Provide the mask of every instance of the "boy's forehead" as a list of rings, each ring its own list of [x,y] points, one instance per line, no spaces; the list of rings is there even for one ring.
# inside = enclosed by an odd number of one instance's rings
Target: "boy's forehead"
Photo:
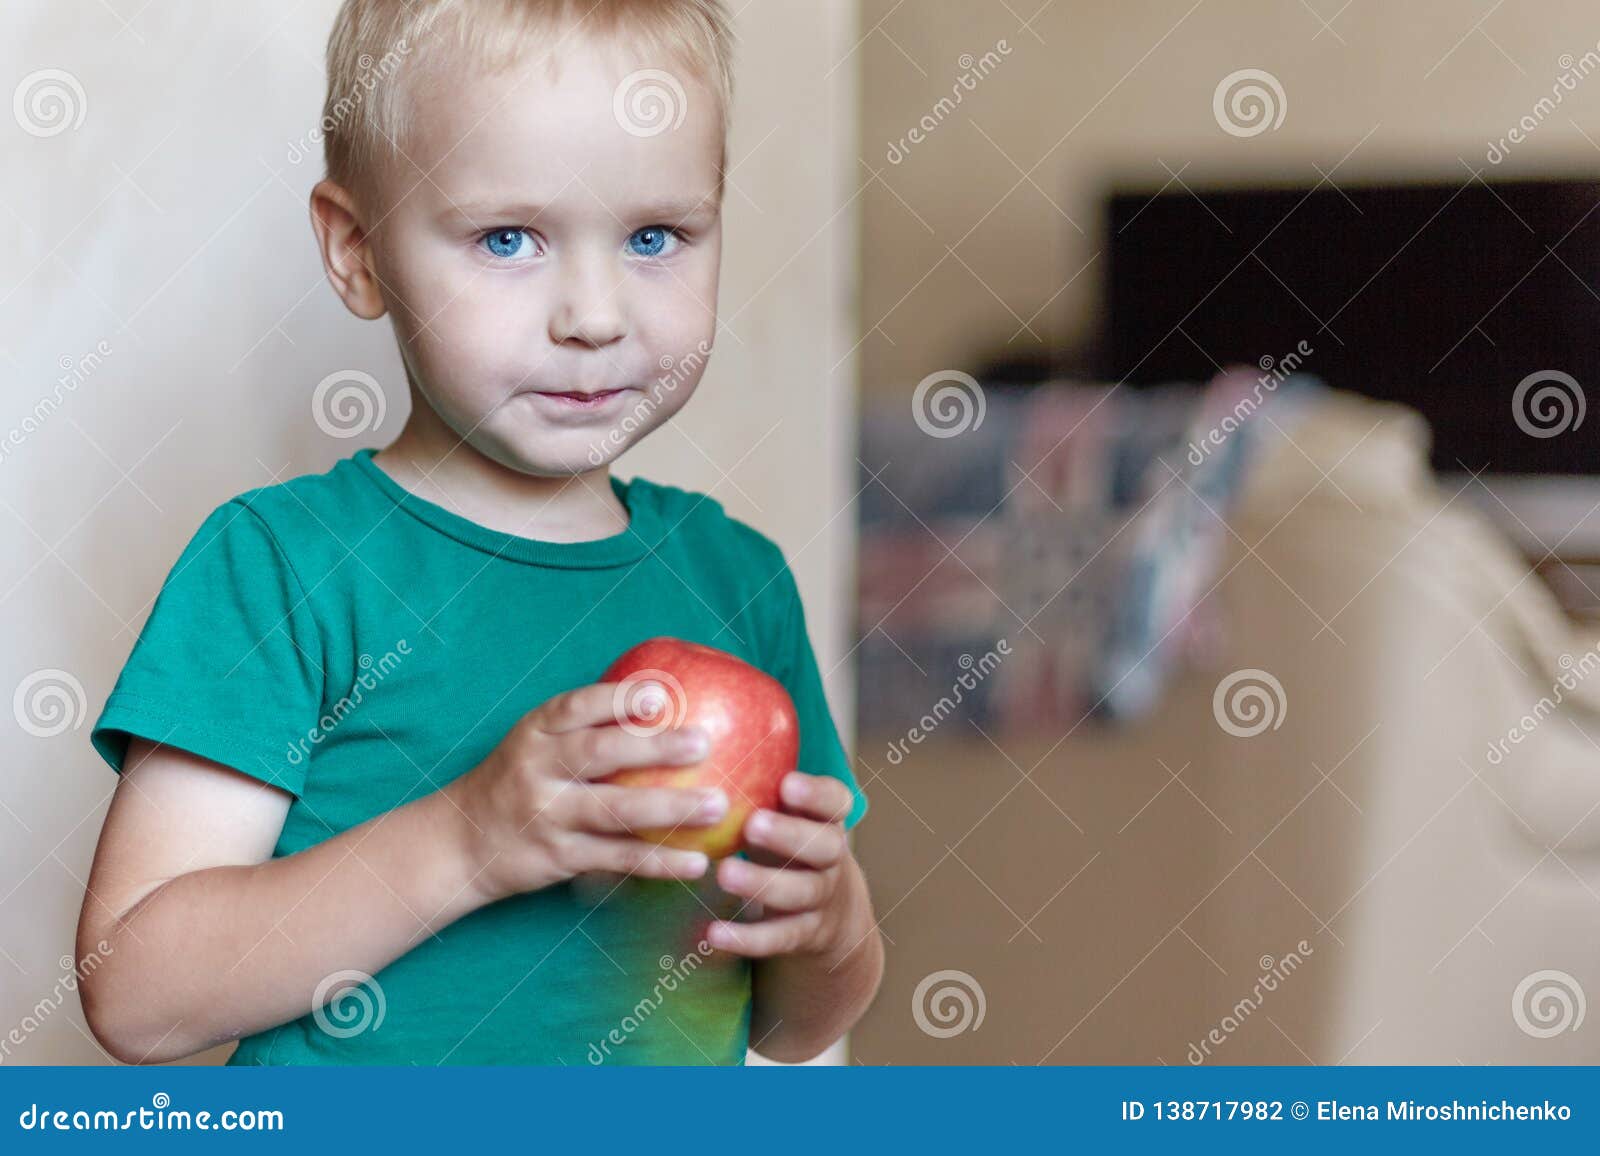
[[[605,200],[660,199],[661,195],[713,196],[718,186],[722,146],[722,118],[711,88],[679,63],[656,69],[625,49],[563,44],[558,62],[534,49],[509,68],[491,73],[451,63],[439,72],[414,101],[404,155],[444,197],[465,202],[510,197],[548,202],[577,191]],[[641,122],[635,96],[639,85],[649,86],[655,120]]]

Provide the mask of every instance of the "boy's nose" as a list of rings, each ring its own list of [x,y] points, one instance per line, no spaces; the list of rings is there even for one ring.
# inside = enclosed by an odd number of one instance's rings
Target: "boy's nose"
[[[555,343],[577,342],[594,347],[607,345],[621,338],[626,330],[619,297],[620,281],[606,275],[602,262],[591,259],[571,261],[563,270],[558,295],[550,320],[550,338]]]

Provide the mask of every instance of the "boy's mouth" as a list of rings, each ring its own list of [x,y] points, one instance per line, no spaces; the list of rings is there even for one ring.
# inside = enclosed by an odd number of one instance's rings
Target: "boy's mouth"
[[[546,407],[566,411],[596,411],[605,409],[631,391],[625,387],[593,391],[531,391]]]

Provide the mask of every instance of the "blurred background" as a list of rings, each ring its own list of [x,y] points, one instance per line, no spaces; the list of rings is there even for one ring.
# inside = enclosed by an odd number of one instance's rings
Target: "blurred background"
[[[881,996],[836,1059],[890,1063],[1590,1063],[1600,1059],[1585,1002],[1600,986],[1600,625],[1600,420],[1586,416],[1586,389],[1600,377],[1600,14],[1576,0],[1127,0],[1114,6],[1051,0],[752,0],[743,7],[718,350],[693,406],[623,461],[621,469],[703,490],[783,544],[797,573],[833,707],[873,806],[856,838],[889,949]],[[164,576],[204,515],[229,496],[388,442],[404,421],[405,383],[388,329],[350,318],[324,282],[305,217],[333,0],[215,10],[185,1],[12,4],[0,63],[15,98],[0,150],[0,364],[7,384],[0,450],[0,631],[14,718],[0,772],[0,1035],[3,1063],[106,1063],[64,984],[83,882],[114,780],[86,736]],[[318,383],[353,370],[380,383],[362,428],[328,431],[311,409]]]

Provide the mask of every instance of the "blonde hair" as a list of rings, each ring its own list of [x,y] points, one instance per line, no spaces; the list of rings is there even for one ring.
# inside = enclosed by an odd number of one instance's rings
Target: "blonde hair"
[[[542,43],[553,58],[568,35],[624,39],[650,53],[667,57],[702,81],[714,93],[725,143],[731,118],[733,33],[723,0],[343,0],[327,44],[327,90],[321,127],[327,176],[363,199],[375,192],[375,176],[402,146],[414,116],[417,94],[438,80],[440,63],[465,60],[490,73],[508,67]]]

